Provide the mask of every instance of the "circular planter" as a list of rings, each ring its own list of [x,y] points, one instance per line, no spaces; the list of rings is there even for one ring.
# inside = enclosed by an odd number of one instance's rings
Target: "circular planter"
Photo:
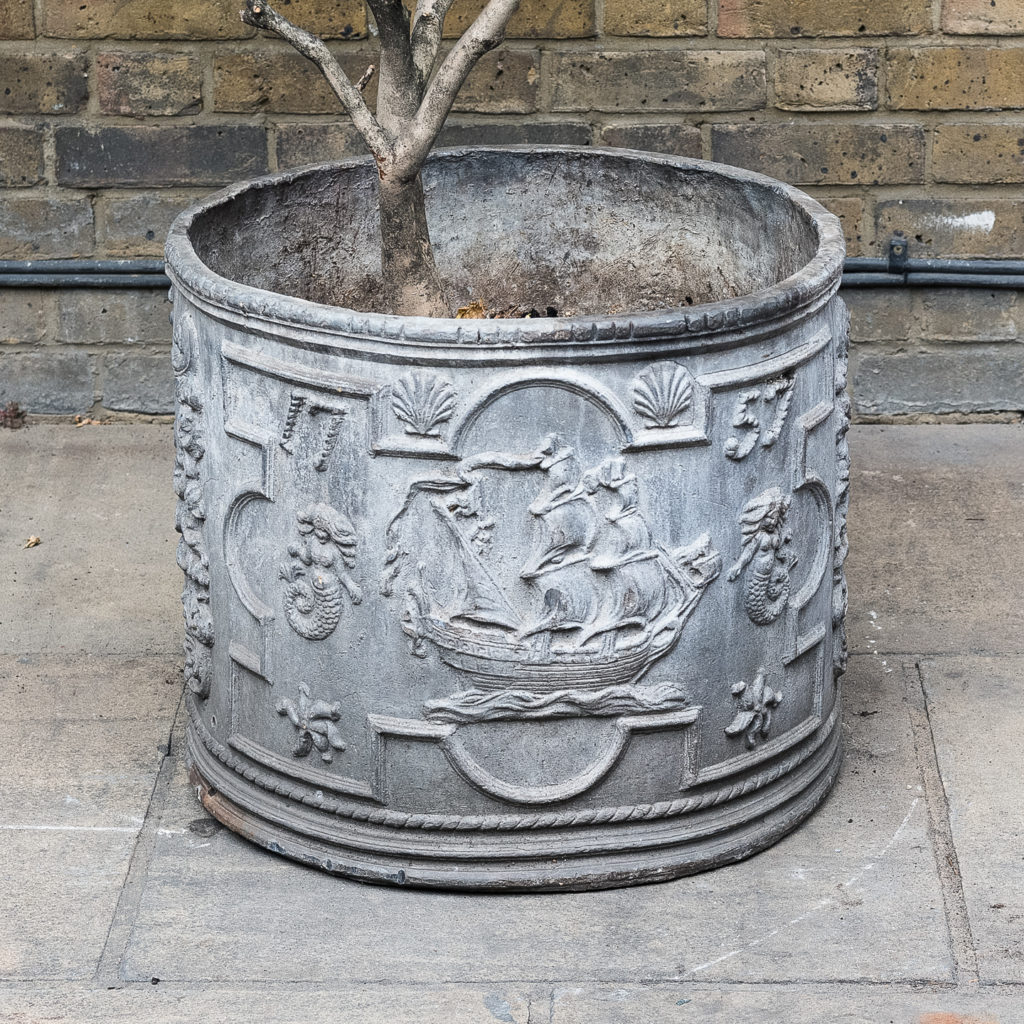
[[[273,851],[365,881],[475,889],[597,888],[673,877],[750,856],[794,828],[824,798],[839,769],[838,676],[844,664],[847,314],[837,295],[844,249],[838,220],[802,193],[760,175],[698,161],[624,151],[516,147],[438,152],[423,171],[438,265],[456,301],[536,307],[538,318],[434,320],[371,313],[379,259],[372,163],[359,159],[238,184],[183,214],[171,229],[166,258],[173,283],[179,563],[184,571],[189,755],[203,804],[226,825]]]

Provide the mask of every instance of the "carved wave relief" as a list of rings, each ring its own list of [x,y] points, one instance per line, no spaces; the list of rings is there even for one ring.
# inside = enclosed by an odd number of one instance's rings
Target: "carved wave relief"
[[[690,705],[687,694],[674,683],[658,683],[645,685],[618,685],[596,690],[565,690],[542,693],[525,690],[493,690],[475,689],[457,693],[448,698],[425,702],[424,715],[430,721],[460,724],[501,720],[531,720],[588,716],[597,717],[642,715],[680,710]]]

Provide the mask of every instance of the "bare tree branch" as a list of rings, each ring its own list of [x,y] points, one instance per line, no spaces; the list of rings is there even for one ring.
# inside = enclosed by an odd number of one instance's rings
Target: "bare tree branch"
[[[375,65],[370,64],[360,78],[355,84],[356,89],[361,93],[363,92],[371,80],[374,74],[376,69]]]
[[[402,0],[366,0],[376,22],[380,37],[380,52],[377,103],[377,118],[382,127],[393,136],[398,137],[415,113],[422,95],[413,60],[410,36],[409,13]]]
[[[434,67],[442,37],[444,21],[455,0],[420,0],[417,6],[412,33],[412,46],[413,60],[419,80],[421,91],[425,88]]]
[[[394,152],[394,143],[368,108],[359,90],[351,82],[341,66],[321,39],[294,25],[275,11],[263,0],[246,0],[246,8],[241,13],[242,21],[254,27],[277,34],[318,67],[344,106],[370,151],[378,161],[390,160]]]
[[[403,137],[396,139],[396,164],[406,169],[419,168],[440,131],[460,89],[469,73],[482,55],[503,43],[506,25],[520,5],[521,0],[488,0],[486,6],[458,41],[442,63],[427,89],[420,106]]]

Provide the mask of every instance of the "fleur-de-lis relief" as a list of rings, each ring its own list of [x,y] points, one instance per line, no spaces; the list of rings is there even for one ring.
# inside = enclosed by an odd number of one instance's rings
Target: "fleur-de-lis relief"
[[[396,417],[405,424],[405,433],[427,437],[439,437],[441,424],[451,419],[455,409],[456,392],[451,384],[427,373],[415,371],[400,378],[394,385],[392,395],[392,409]]]
[[[782,693],[765,684],[764,672],[759,672],[752,682],[739,681],[732,686],[731,692],[738,705],[738,709],[731,723],[724,730],[727,736],[733,737],[745,735],[746,746],[753,748],[769,735],[773,708],[777,707],[782,701]]]
[[[633,407],[649,428],[669,428],[678,426],[682,415],[689,409],[692,403],[693,385],[691,376],[687,370],[678,363],[667,361],[651,365],[635,379],[632,388]]]
[[[770,448],[778,441],[787,418],[794,392],[794,379],[790,377],[781,377],[761,387],[741,393],[732,424],[739,434],[726,439],[724,449],[725,455],[735,461],[741,461],[753,451],[759,440],[763,448]],[[759,402],[766,413],[774,412],[770,426],[763,430],[761,420],[754,414],[754,408]]]
[[[292,752],[295,757],[306,757],[314,747],[321,755],[321,759],[326,763],[332,763],[334,750],[343,751],[346,746],[335,724],[341,717],[341,708],[339,704],[312,698],[309,687],[304,683],[300,683],[298,688],[299,694],[297,701],[287,698],[280,699],[276,707],[278,715],[287,716],[297,731],[296,740]]]

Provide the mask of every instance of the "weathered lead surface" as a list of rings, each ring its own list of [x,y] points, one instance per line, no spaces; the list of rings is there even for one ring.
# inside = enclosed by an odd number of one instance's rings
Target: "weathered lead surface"
[[[204,804],[217,818],[265,847],[352,877],[400,885],[492,889],[593,888],[675,876],[747,857],[791,830],[823,799],[839,771],[838,674],[844,663],[848,397],[845,393],[848,316],[836,295],[844,247],[838,220],[796,190],[755,174],[679,158],[611,150],[521,149],[442,152],[425,172],[439,268],[457,301],[484,296],[494,305],[527,301],[549,315],[487,320],[401,318],[374,312],[378,255],[370,162],[352,161],[236,186],[176,221],[166,248],[174,296],[179,564],[183,568],[190,753]]]

